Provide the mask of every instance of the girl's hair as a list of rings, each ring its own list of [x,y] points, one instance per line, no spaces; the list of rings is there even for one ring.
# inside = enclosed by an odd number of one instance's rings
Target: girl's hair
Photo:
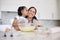
[[[18,15],[21,16],[22,16],[22,15],[21,11],[25,9],[23,8],[27,8],[24,6],[20,6],[18,9]]]
[[[35,9],[35,13],[36,15],[37,11],[36,8],[34,7],[30,7],[28,10],[28,11],[32,8],[34,8]],[[35,16],[32,18],[32,22],[33,24],[33,19],[37,20],[37,17]],[[28,16],[25,17],[28,18]]]

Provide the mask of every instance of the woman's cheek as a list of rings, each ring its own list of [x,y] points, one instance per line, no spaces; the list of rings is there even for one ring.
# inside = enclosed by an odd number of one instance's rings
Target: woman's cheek
[[[31,14],[28,15],[31,17],[33,17],[33,15]]]

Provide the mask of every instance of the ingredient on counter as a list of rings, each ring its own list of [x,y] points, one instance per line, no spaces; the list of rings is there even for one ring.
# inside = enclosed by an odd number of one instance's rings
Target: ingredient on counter
[[[45,27],[43,30],[43,33],[49,33],[50,32],[49,28]]]
[[[49,30],[43,30],[43,33],[49,33]]]
[[[10,29],[8,28],[7,27],[5,31],[7,32],[10,32]]]

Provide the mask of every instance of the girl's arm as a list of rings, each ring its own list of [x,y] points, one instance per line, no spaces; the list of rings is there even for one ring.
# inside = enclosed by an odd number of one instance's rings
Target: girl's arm
[[[14,20],[12,24],[12,25],[14,28],[14,29],[18,31],[19,29],[18,25],[18,21],[17,18],[14,18]]]

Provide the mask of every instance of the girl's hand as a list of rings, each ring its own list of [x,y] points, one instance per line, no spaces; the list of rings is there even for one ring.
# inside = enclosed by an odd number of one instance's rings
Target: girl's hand
[[[17,31],[20,31],[19,27],[15,27],[13,28]]]
[[[20,24],[24,24],[25,23],[23,19],[21,22],[20,20]]]

